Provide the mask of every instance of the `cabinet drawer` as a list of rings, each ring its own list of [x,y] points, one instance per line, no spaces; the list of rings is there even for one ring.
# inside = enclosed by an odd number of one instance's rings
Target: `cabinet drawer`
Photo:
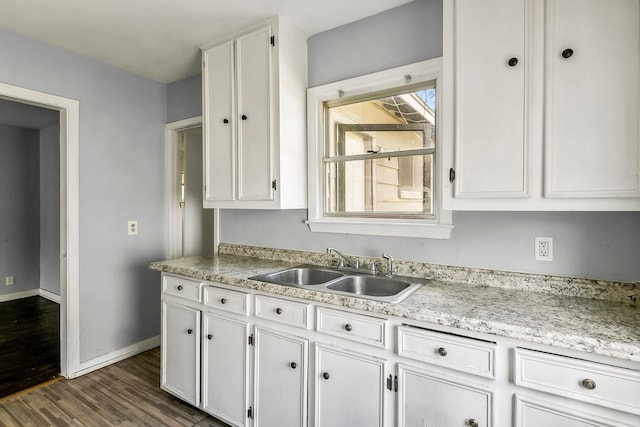
[[[308,304],[260,295],[256,295],[255,310],[256,317],[265,319],[306,329],[308,328]]]
[[[166,294],[180,297],[196,302],[200,302],[200,296],[199,289],[202,282],[194,281],[177,277],[164,275],[163,278],[163,292]]]
[[[519,348],[515,352],[515,371],[514,380],[517,385],[603,406],[636,414],[640,414],[640,372],[633,370],[568,357]]]
[[[317,307],[317,330],[324,333],[372,345],[378,347],[386,348],[386,337],[385,326],[386,320],[379,318],[330,309],[322,307]]]
[[[248,294],[218,287],[208,285],[204,287],[203,296],[205,306],[238,314],[248,315]]]
[[[470,338],[459,337],[442,333],[406,326],[398,326],[398,354],[404,357],[450,368],[456,370],[495,379],[495,344]]]

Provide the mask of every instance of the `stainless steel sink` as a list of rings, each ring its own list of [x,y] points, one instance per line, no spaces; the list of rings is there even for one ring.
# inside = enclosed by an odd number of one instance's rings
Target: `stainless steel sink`
[[[297,267],[281,271],[265,275],[261,278],[256,280],[260,280],[272,283],[296,286],[310,286],[323,284],[345,275],[336,271],[321,269],[321,268],[302,266]]]
[[[328,285],[327,288],[333,290],[361,295],[372,296],[380,296],[384,297],[396,295],[411,286],[409,283],[399,280],[369,276],[347,276]]]
[[[324,292],[351,296],[385,302],[396,303],[401,302],[429,280],[419,278],[399,276],[390,277],[348,272],[346,273],[328,268],[306,265],[301,265],[289,269],[250,277],[250,279],[287,286],[299,287]]]

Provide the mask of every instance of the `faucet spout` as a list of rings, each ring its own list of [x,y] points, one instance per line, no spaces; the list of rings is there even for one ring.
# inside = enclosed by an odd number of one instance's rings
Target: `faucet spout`
[[[345,263],[352,268],[356,269],[360,268],[360,264],[359,260],[352,261],[347,258],[346,256],[342,255],[339,251],[334,248],[327,248],[326,252],[328,253],[326,254],[332,254],[332,253],[337,255],[339,259],[339,263],[338,268],[340,268],[344,267]]]
[[[391,255],[386,253],[382,253],[381,257],[387,260],[387,272],[386,276],[391,277],[393,277],[393,263],[394,259]]]

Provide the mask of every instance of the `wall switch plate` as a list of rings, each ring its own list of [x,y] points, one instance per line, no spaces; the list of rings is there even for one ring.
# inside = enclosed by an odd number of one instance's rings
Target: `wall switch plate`
[[[535,261],[553,261],[553,237],[535,237],[535,245],[534,249],[535,253]]]
[[[138,221],[134,220],[130,221],[128,221],[128,235],[137,235],[138,233]]]
[[[5,279],[6,286],[9,286],[14,285],[15,280],[14,277],[15,276],[9,275],[7,276],[6,277],[6,281]]]

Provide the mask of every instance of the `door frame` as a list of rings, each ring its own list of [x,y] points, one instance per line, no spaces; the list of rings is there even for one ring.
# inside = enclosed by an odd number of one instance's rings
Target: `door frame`
[[[60,145],[60,286],[60,359],[61,375],[67,378],[75,378],[80,366],[79,317],[79,101],[12,85],[0,83],[0,98],[20,103],[32,105],[58,111],[60,123],[59,141]]]
[[[180,211],[178,205],[179,196],[178,189],[178,177],[176,172],[178,161],[177,150],[178,152],[179,136],[180,132],[203,125],[202,115],[165,124],[165,203],[167,211],[167,217],[169,221],[169,230],[166,243],[168,259],[176,258],[181,256],[181,245],[182,231],[180,219]],[[218,209],[214,209],[213,240],[214,253],[217,253],[219,241],[219,214]]]

